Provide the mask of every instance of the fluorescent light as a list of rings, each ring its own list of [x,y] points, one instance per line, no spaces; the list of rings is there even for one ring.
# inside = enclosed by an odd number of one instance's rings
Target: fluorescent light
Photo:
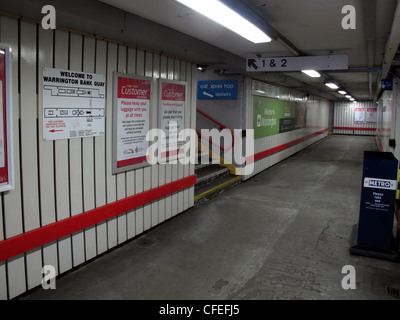
[[[303,70],[301,71],[311,77],[316,78],[321,77],[321,76],[317,71],[313,70]]]
[[[339,88],[335,83],[331,82],[327,82],[326,84],[325,82],[325,85],[332,89],[336,89],[335,90]]]
[[[347,93],[347,92],[343,90],[340,90],[337,92],[343,95],[346,95]]]
[[[262,94],[266,94],[266,92],[262,90],[255,90],[255,92]]]
[[[261,30],[253,24],[241,16],[236,12],[217,0],[175,0],[181,3],[202,14],[225,27],[254,43],[263,43],[270,42],[272,39]]]
[[[4,50],[0,50],[0,54],[4,54],[5,56],[5,51]]]
[[[345,95],[345,97],[349,99],[353,97],[350,95]]]

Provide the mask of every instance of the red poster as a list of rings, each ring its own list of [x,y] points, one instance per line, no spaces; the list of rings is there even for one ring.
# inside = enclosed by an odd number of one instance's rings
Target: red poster
[[[163,84],[162,82],[162,100],[165,101],[185,101],[185,98],[186,86],[177,84],[169,83],[164,82]],[[179,104],[176,106],[183,106],[183,104]]]
[[[146,136],[150,128],[150,108],[151,86],[151,81],[133,78],[118,77],[118,89],[116,105],[117,109],[116,125],[117,127],[116,143],[117,151],[117,169],[138,165],[146,165],[147,161],[146,153],[150,143],[146,140]]]

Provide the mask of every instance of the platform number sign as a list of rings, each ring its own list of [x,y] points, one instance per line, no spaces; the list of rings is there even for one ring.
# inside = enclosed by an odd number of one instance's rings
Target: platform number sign
[[[330,55],[326,56],[311,56],[289,57],[278,57],[256,58],[248,58],[246,68],[247,72],[283,72],[309,70],[347,70],[349,65],[349,58],[345,55]]]

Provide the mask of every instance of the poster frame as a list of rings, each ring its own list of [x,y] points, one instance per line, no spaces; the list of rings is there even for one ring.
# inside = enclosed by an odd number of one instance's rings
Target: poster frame
[[[6,168],[8,176],[8,181],[0,184],[0,192],[3,192],[13,190],[15,187],[14,168],[14,164],[13,121],[12,107],[13,103],[12,98],[12,51],[11,46],[0,42],[0,50],[4,51],[5,73],[5,110],[3,110],[4,102],[1,108],[2,112],[5,113],[5,117],[3,118],[5,131],[4,130],[5,137],[5,141],[6,156],[5,160]],[[1,52],[0,55],[4,55]]]
[[[149,126],[149,130],[153,129],[152,116],[152,100],[154,87],[153,78],[151,77],[137,75],[118,72],[114,72],[113,77],[112,119],[112,173],[113,175],[138,169],[147,167],[151,165],[147,160],[143,162],[136,164],[131,165],[118,168],[118,137],[117,133],[118,125],[118,79],[121,78],[149,81],[150,85],[150,94],[148,116]],[[150,147],[150,140],[148,143]]]
[[[173,84],[185,86],[185,96],[183,112],[183,124],[185,127],[186,119],[186,112],[188,101],[188,83],[184,81],[165,79],[160,78],[158,81],[159,92],[158,93],[158,129],[159,127],[162,131],[162,114],[163,116],[162,109],[162,95],[163,83]],[[173,160],[177,160],[186,156],[183,154],[179,154],[179,153],[175,156],[169,156],[165,157],[165,158],[160,155],[159,156],[160,161],[164,163]],[[159,150],[161,153],[161,148]],[[178,131],[178,135],[179,137],[179,133]]]
[[[50,67],[43,67],[40,75],[42,79],[42,94],[43,98],[42,107],[42,141],[53,141],[79,139],[101,137],[105,135],[106,89],[106,82],[104,74],[67,69],[62,69]],[[46,79],[52,77],[51,73],[57,73],[61,74],[53,77],[66,78],[69,80],[84,81],[90,80],[92,82],[103,83],[103,85],[88,85],[79,83],[67,84],[56,84]],[[81,91],[99,91],[98,97],[93,97],[92,93],[88,93],[90,98],[81,93],[76,96],[66,94],[58,96],[51,94],[50,97],[46,91],[52,91],[51,87],[55,88],[59,91],[62,89],[67,90],[71,89],[77,92]],[[59,110],[72,110],[72,112],[80,111],[82,113],[75,114],[73,118],[68,112],[68,116],[49,115],[48,110],[52,112],[52,108]],[[79,126],[72,124],[70,120],[75,118],[76,119],[84,119],[87,117],[95,118],[95,122],[91,122],[96,126],[82,126],[82,121],[78,121]],[[58,127],[53,127],[54,130],[50,130],[47,126],[51,126],[51,122],[57,120],[63,122],[64,126],[62,129]],[[78,78],[62,74],[64,73],[85,75],[84,78]],[[101,99],[101,105],[92,106],[93,99]],[[93,110],[101,110],[98,115],[93,115]],[[90,106],[80,100],[86,101],[90,101]],[[86,111],[90,111],[91,115],[86,114]],[[77,132],[84,132],[84,134],[77,134]],[[78,104],[75,99],[80,99]],[[96,129],[92,133],[92,127]],[[76,108],[71,108],[71,106],[76,106]],[[92,134],[87,134],[88,130]],[[57,100],[56,104],[53,100]],[[72,135],[73,131],[76,134]],[[56,132],[61,131],[62,133]]]

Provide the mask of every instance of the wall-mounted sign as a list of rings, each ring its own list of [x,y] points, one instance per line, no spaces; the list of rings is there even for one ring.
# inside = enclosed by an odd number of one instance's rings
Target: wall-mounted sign
[[[14,188],[13,152],[12,129],[12,104],[11,97],[12,99],[11,78],[11,48],[4,44],[0,44],[0,111],[0,186],[0,192],[7,191]]]
[[[237,99],[238,85],[238,80],[217,80],[215,81],[198,81],[198,99]]]
[[[377,124],[377,108],[367,108],[367,115],[366,119],[367,123]]]
[[[258,96],[263,96],[268,97],[275,98],[279,99],[280,93],[280,91],[279,87],[255,80],[253,80],[252,83],[252,94]]]
[[[383,90],[393,90],[393,80],[391,79],[383,79],[381,82],[382,91]]]
[[[354,117],[354,123],[364,123],[365,121],[365,108],[355,108]]]
[[[347,55],[330,55],[328,56],[313,56],[291,57],[258,58],[253,58],[247,59],[246,67],[248,72],[263,72],[267,71],[272,72],[298,71],[307,70],[347,70],[349,66],[349,59]]]
[[[179,152],[184,143],[183,141],[179,141],[178,136],[181,131],[185,129],[185,113],[187,94],[187,83],[183,82],[160,79],[159,82],[159,117],[160,128],[165,134],[163,141],[161,141],[161,146],[160,150],[161,154],[160,159],[163,161],[171,160],[173,158],[179,158]]]
[[[113,174],[148,166],[146,153],[149,147],[149,143],[146,139],[147,134],[151,128],[150,119],[150,105],[152,86],[152,80],[151,78],[125,74],[121,73],[114,73],[113,118]]]
[[[306,127],[306,120],[307,104],[293,101],[286,101],[258,96],[254,96],[254,138],[257,139],[279,134],[299,129]]]
[[[67,139],[91,137],[104,135],[105,129],[105,79],[104,75],[67,70],[63,70],[50,68],[43,68],[43,140],[52,140]]]

